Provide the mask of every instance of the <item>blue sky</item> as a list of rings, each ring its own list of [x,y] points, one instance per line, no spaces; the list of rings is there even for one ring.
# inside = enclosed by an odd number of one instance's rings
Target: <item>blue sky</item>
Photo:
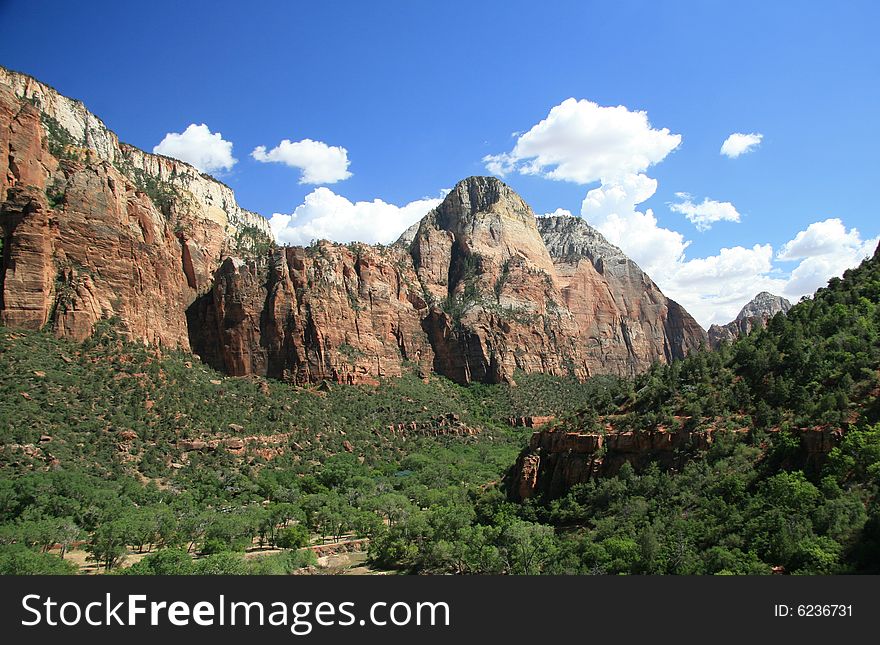
[[[416,219],[442,191],[469,174],[488,174],[486,156],[508,155],[504,178],[540,215],[561,208],[586,218],[645,267],[665,291],[680,301],[704,324],[727,321],[761,287],[796,298],[857,261],[880,232],[872,195],[880,177],[880,52],[875,33],[880,17],[876,3],[762,2],[296,2],[82,3],[0,1],[0,64],[31,74],[68,95],[80,99],[125,141],[150,151],[171,133],[184,133],[191,124],[207,126],[171,149],[193,154],[187,146],[213,146],[201,163],[227,165],[211,172],[235,189],[240,204],[270,217],[275,213],[297,216],[275,219],[283,237],[295,242],[312,234],[388,238],[403,222]],[[761,144],[734,159],[720,154],[721,144],[733,133],[762,134]],[[520,139],[568,98],[572,122],[551,118],[544,135]],[[560,158],[571,167],[584,169],[610,150],[630,152],[592,171],[554,173]],[[585,196],[593,189],[623,197],[582,210]],[[712,220],[732,208],[739,221]],[[651,138],[650,163],[638,165]],[[606,128],[589,136],[591,118]],[[263,162],[251,153],[264,145]],[[517,157],[516,146],[534,156]],[[275,149],[285,139],[296,145]]]

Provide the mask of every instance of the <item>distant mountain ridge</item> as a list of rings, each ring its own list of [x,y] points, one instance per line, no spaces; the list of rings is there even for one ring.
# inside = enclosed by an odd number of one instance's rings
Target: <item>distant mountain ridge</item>
[[[754,327],[766,327],[770,319],[778,313],[786,313],[791,309],[792,305],[787,299],[762,291],[741,309],[735,320],[725,325],[712,325],[708,332],[710,346],[716,348],[723,342],[731,342],[737,338],[749,334]]]

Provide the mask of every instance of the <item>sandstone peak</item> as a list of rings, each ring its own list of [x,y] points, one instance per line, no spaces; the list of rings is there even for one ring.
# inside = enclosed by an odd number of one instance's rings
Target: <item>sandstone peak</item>
[[[497,178],[484,176],[472,176],[459,181],[435,210],[437,223],[442,228],[449,230],[457,229],[457,224],[470,222],[481,214],[496,213],[503,214],[530,223],[535,218],[532,210],[514,190]]]
[[[737,316],[735,320],[742,320],[746,318],[764,316],[771,317],[780,312],[786,313],[791,309],[792,305],[788,300],[780,296],[777,296],[763,290],[755,296],[751,301],[744,306]]]
[[[791,309],[792,305],[786,298],[762,291],[743,307],[735,319],[726,325],[712,325],[708,333],[711,346],[716,348],[723,342],[731,342],[750,333],[754,327],[766,327],[770,320],[778,313],[786,313]]]
[[[552,281],[553,270],[552,261],[537,229],[534,212],[516,192],[497,178],[474,176],[458,182],[441,204],[424,217],[411,248],[419,266],[432,275],[423,274],[423,284],[428,285],[433,295],[440,299],[465,286],[463,278],[472,269],[478,270],[483,290],[491,292],[498,280],[510,267],[511,262],[524,262],[529,269],[546,276]]]

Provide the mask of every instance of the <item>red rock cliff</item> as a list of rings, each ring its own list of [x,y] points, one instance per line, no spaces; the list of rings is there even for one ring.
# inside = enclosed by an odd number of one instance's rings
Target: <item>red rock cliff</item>
[[[582,432],[560,427],[537,431],[532,435],[529,446],[520,455],[516,463],[506,476],[506,485],[509,498],[519,501],[538,495],[550,498],[562,496],[572,487],[599,477],[616,475],[624,464],[629,464],[638,471],[651,463],[656,463],[662,468],[680,468],[686,460],[710,447],[717,433],[713,428],[689,429],[683,424],[676,428],[659,428],[637,431]],[[843,434],[842,429],[827,427],[797,429],[800,443],[798,454],[792,456],[790,466],[795,468],[819,469],[832,449],[838,444]],[[746,435],[748,428],[733,431],[740,435]]]
[[[322,242],[310,248],[293,247],[278,249],[268,258],[249,262],[228,258],[217,272],[213,289],[195,304],[190,312],[193,350],[210,364],[233,375],[259,374],[300,383],[328,380],[344,383],[373,382],[376,377],[399,376],[408,366],[429,372],[433,361],[433,351],[421,324],[427,311],[409,256],[399,248],[376,248],[361,244],[345,246]]]
[[[58,334],[82,340],[101,319],[117,317],[128,336],[149,343],[191,349],[212,365],[234,375],[260,374],[299,383],[329,380],[345,383],[369,382],[409,370],[440,373],[459,382],[512,382],[516,370],[583,377],[601,373],[627,375],[681,356],[705,342],[705,333],[681,307],[669,300],[638,267],[579,218],[536,218],[529,206],[504,183],[491,177],[472,177],[458,183],[443,202],[390,247],[322,242],[308,248],[277,248],[261,255],[251,251],[272,239],[266,220],[237,206],[232,190],[184,163],[126,146],[84,107],[31,78],[0,68],[0,143],[9,153],[0,157],[0,227],[3,237],[0,324],[32,328],[50,327]]]
[[[241,233],[257,231],[264,237],[270,235],[266,220],[237,207],[230,189],[182,162],[148,154],[124,144],[79,102],[68,99],[30,77],[0,68],[0,145],[7,153],[0,156],[0,230],[4,244],[0,271],[0,324],[35,329],[48,326],[61,335],[83,340],[100,320],[115,317],[130,337],[154,344],[189,349],[186,310],[199,294],[212,286],[213,274],[223,256],[246,245]]]

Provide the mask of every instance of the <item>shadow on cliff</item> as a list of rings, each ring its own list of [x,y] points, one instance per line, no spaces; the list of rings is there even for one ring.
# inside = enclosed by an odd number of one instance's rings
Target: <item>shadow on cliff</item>
[[[213,299],[213,293],[209,291],[208,293],[198,296],[186,310],[186,317],[188,337],[191,349],[202,361],[214,369],[220,371],[225,371],[225,362],[222,354],[215,309]]]

